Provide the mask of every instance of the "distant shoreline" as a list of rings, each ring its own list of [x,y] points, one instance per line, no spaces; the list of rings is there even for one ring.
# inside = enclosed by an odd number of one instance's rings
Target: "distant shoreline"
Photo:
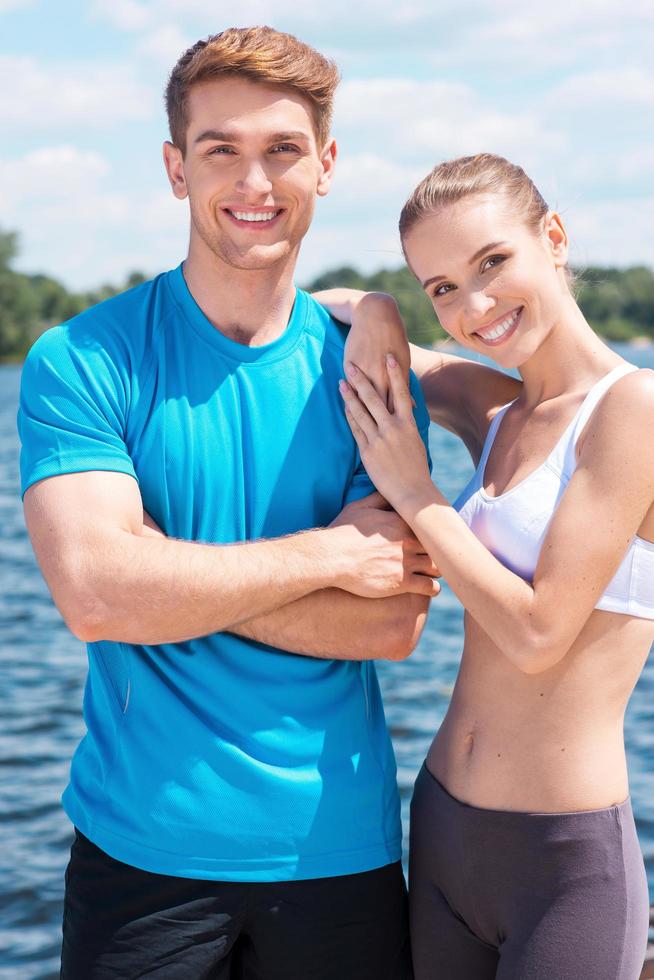
[[[654,347],[654,339],[645,335],[639,335],[623,341],[613,341],[609,339],[607,343],[618,343],[636,350],[647,350]],[[451,348],[452,342],[447,338],[426,346],[435,351],[441,351],[446,352]],[[0,367],[22,365],[25,359],[24,357],[14,357],[10,356],[5,358],[0,358]],[[604,340],[608,339],[600,334],[598,334]]]

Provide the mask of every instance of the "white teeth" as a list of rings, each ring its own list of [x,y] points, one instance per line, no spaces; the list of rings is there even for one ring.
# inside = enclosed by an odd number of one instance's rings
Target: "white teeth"
[[[230,211],[231,214],[238,219],[251,222],[256,221],[269,221],[276,217],[279,212],[278,211],[272,212],[246,212]]]
[[[507,332],[514,324],[519,314],[520,310],[517,310],[498,325],[490,330],[482,331],[478,331],[478,335],[482,337],[485,340],[493,340],[497,339]]]

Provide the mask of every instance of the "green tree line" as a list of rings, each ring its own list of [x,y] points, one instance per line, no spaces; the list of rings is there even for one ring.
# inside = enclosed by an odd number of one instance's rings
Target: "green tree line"
[[[592,267],[574,271],[574,292],[584,315],[599,334],[612,341],[626,341],[638,337],[646,337],[654,341],[654,271],[644,266],[635,266],[627,269]],[[406,267],[396,270],[382,270],[370,275],[363,275],[349,266],[328,271],[312,282],[309,288],[315,290],[344,286],[371,291],[391,293],[397,301],[405,321],[410,339],[415,343],[426,345],[442,340],[445,336],[434,315],[430,301]]]
[[[27,274],[14,271],[12,265],[18,253],[17,233],[0,229],[0,361],[21,360],[35,339],[47,328],[70,318],[90,306],[144,281],[146,277],[140,272],[132,272],[121,286],[106,284],[92,291],[70,293],[58,280],[43,274]],[[583,312],[596,330],[609,340],[628,340],[638,336],[654,339],[654,272],[644,265],[625,269],[590,267],[577,272],[576,292]],[[391,293],[397,300],[406,323],[411,340],[420,344],[432,344],[444,336],[435,318],[429,301],[407,269],[382,270],[370,275],[361,274],[351,267],[340,267],[325,273],[305,287],[310,291],[339,286]]]

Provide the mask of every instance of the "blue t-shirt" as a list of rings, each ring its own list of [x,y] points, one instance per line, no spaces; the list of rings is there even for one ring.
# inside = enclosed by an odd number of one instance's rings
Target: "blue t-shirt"
[[[324,877],[370,870],[400,858],[401,834],[395,763],[373,664],[298,656],[224,632],[184,642],[143,645],[104,641],[88,644],[89,671],[83,703],[87,732],[76,751],[63,801],[67,815],[84,834],[117,860],[152,872],[217,880],[266,881]],[[275,342],[255,348],[236,343],[214,328],[191,297],[181,266],[47,331],[31,349],[23,370],[19,416],[22,488],[59,474],[100,469],[123,473],[137,479],[145,508],[169,536],[199,542],[224,543],[274,537],[329,523],[346,503],[372,492],[343,413],[337,380],[342,376],[343,330],[309,295],[298,290],[288,328]],[[411,385],[424,440],[429,420],[415,378]]]

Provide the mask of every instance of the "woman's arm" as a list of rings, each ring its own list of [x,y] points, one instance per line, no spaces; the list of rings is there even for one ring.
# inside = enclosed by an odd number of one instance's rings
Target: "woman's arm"
[[[510,661],[526,674],[547,670],[562,659],[575,641],[613,575],[654,500],[654,453],[642,451],[650,445],[654,416],[654,371],[641,371],[624,377],[609,390],[589,421],[577,467],[555,513],[542,547],[532,586],[503,566],[479,541],[430,480],[421,441],[416,435],[406,389],[397,366],[388,365],[397,411],[391,416],[366,378],[358,371],[342,389],[348,415],[365,467],[379,490],[414,531],[463,605]]]
[[[392,353],[406,378],[410,366],[420,381],[431,420],[462,438],[476,463],[479,458],[490,420],[499,407],[514,399],[520,391],[520,382],[498,371],[462,357],[409,344],[404,324],[395,300],[388,294],[345,289],[333,289],[314,294],[314,298],[328,309],[335,318],[352,325],[346,343],[344,359],[357,364],[374,385],[381,398],[391,407],[386,355]]]

